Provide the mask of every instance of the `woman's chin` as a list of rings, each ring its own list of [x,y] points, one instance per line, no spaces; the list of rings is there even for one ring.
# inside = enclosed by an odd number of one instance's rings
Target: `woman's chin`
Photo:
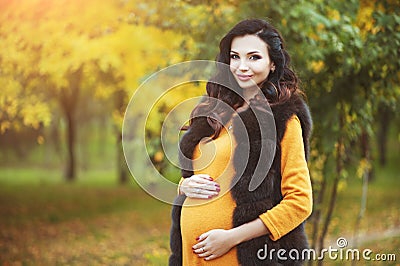
[[[239,84],[242,89],[245,90],[255,90],[259,89],[259,87],[256,83],[252,82],[251,83],[241,84]]]
[[[256,83],[252,80],[245,81],[237,80],[237,81],[239,85],[242,89],[255,89],[253,88],[258,87]]]

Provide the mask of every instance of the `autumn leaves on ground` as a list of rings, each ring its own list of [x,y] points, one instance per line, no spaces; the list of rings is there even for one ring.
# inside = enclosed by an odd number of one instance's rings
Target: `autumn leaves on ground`
[[[168,256],[169,206],[150,197],[135,185],[123,186],[99,186],[94,184],[90,186],[77,184],[51,184],[44,182],[26,185],[5,184],[1,179],[0,198],[0,265],[165,265]]]
[[[0,265],[166,265],[169,253],[170,206],[153,198],[140,189],[132,180],[128,185],[120,186],[111,177],[112,173],[83,174],[79,182],[71,184],[55,180],[58,171],[42,169],[3,168],[0,173]],[[399,198],[398,189],[400,181],[395,174],[395,163],[392,159],[390,170],[378,171],[387,176],[385,180],[381,179],[371,184],[369,191],[370,201],[368,202],[366,214],[360,226],[360,247],[371,249],[375,252],[398,254],[400,243],[400,233],[385,235],[386,230],[400,228],[400,211],[398,207]],[[338,205],[334,214],[332,226],[328,236],[329,243],[335,247],[334,241],[339,237],[352,236],[361,193],[361,182],[352,182],[348,187],[341,190]],[[310,232],[311,224],[307,222],[306,229]],[[394,261],[380,265],[396,265]],[[376,237],[368,240],[368,235]],[[97,175],[101,178],[87,177]],[[328,266],[335,262],[329,261]]]

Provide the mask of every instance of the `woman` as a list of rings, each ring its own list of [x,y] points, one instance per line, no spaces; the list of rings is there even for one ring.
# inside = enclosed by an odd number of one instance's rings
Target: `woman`
[[[172,211],[171,248],[170,265],[291,265],[302,264],[302,251],[308,247],[303,225],[306,218],[312,213],[312,191],[307,162],[312,122],[308,108],[298,87],[298,78],[290,68],[290,58],[283,45],[283,39],[277,30],[266,21],[258,19],[248,19],[240,22],[230,30],[220,43],[220,52],[216,61],[229,65],[229,71],[220,70],[216,77],[207,83],[207,97],[192,111],[189,129],[180,141],[182,176],[177,199]],[[262,131],[271,128],[268,103],[271,108],[276,128],[276,146],[269,158],[272,162],[271,168],[263,173],[261,183],[253,190],[248,189],[258,164],[268,160],[261,152],[260,144],[263,140]],[[247,142],[235,129],[240,127],[242,122],[247,131]],[[250,150],[248,161],[244,166],[240,150]],[[221,84],[220,80],[228,80],[229,88]]]

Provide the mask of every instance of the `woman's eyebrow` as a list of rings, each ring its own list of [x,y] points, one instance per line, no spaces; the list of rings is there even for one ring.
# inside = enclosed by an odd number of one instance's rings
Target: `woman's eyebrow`
[[[247,53],[247,55],[256,54],[260,54],[261,52],[257,50],[253,50],[255,51],[251,51]],[[233,50],[231,50],[230,53],[239,54],[239,53]]]
[[[248,55],[253,54],[260,54],[261,52],[256,50],[254,51],[252,51],[247,53]]]

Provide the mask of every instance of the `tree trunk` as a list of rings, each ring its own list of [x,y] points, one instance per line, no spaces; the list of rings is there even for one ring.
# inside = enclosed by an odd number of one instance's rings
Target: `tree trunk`
[[[314,204],[316,207],[313,213],[312,222],[311,243],[310,249],[314,250],[316,251],[321,249],[317,247],[318,239],[319,226],[321,218],[322,211],[321,211],[323,199],[323,197],[325,193],[326,184],[326,180],[325,175],[321,183],[321,188],[319,192],[316,200]],[[308,264],[309,265],[313,265],[313,261],[311,259]]]
[[[127,183],[129,175],[129,170],[125,160],[122,143],[122,133],[121,128],[117,128],[116,130],[117,142],[116,140],[117,146],[117,160],[118,174],[119,184],[123,184]],[[115,106],[122,117],[125,113],[126,105],[125,101],[127,96],[125,90],[121,89],[117,91],[116,92],[114,96],[115,98]]]
[[[126,163],[122,145],[122,132],[119,132],[117,142],[117,162],[118,172],[119,182],[120,184],[124,184],[127,183],[129,174],[128,173],[128,168]]]
[[[387,143],[389,127],[391,119],[391,114],[390,110],[386,107],[381,105],[379,108],[378,115],[378,121],[379,125],[377,137],[378,137],[379,162],[381,166],[385,166],[386,164],[387,147]]]
[[[311,244],[311,249],[316,250],[321,248],[317,247],[318,238],[319,226],[321,218],[322,210],[321,210],[324,197],[326,189],[327,180],[325,171],[324,170],[323,177],[323,178],[320,185],[320,189],[314,203],[315,207],[315,211],[313,212],[312,223]],[[326,161],[324,167],[323,169],[326,169]],[[310,261],[309,265],[312,265],[312,261]]]
[[[366,208],[368,192],[368,184],[371,178],[371,169],[372,168],[368,167],[365,170],[364,168],[363,177],[362,196],[359,214],[356,220],[354,231],[354,248],[357,248],[358,242],[358,230],[360,226],[361,221],[364,216]],[[361,137],[362,158],[368,163],[372,162],[371,161],[369,138],[368,133],[364,130]],[[356,261],[352,261],[352,265],[355,265]]]
[[[343,103],[340,103],[339,114],[339,127],[337,144],[336,149],[336,172],[331,192],[328,209],[325,218],[321,234],[319,240],[319,249],[324,249],[324,241],[329,227],[336,202],[338,187],[341,177],[343,169],[343,162],[344,138],[342,133],[344,125],[344,116]],[[317,265],[323,265],[323,261],[319,261]]]
[[[328,210],[325,218],[322,230],[322,232],[319,239],[319,250],[322,250],[324,247],[324,243],[325,239],[331,220],[334,208],[336,202],[338,186],[342,169],[341,163],[338,162],[342,158],[337,158],[337,170],[332,188],[331,193]],[[318,265],[322,265],[322,261],[319,262]]]
[[[75,71],[68,74],[69,87],[65,88],[60,91],[60,103],[63,109],[65,115],[67,126],[67,135],[66,133],[67,141],[67,161],[66,168],[65,177],[67,181],[74,181],[76,178],[76,156],[75,145],[77,133],[76,120],[76,114],[80,93],[80,82],[82,78],[83,65]]]
[[[75,124],[74,113],[72,110],[66,112],[67,124],[67,158],[66,173],[65,178],[66,176],[67,181],[74,181],[76,177],[76,171],[75,150],[76,128]]]

